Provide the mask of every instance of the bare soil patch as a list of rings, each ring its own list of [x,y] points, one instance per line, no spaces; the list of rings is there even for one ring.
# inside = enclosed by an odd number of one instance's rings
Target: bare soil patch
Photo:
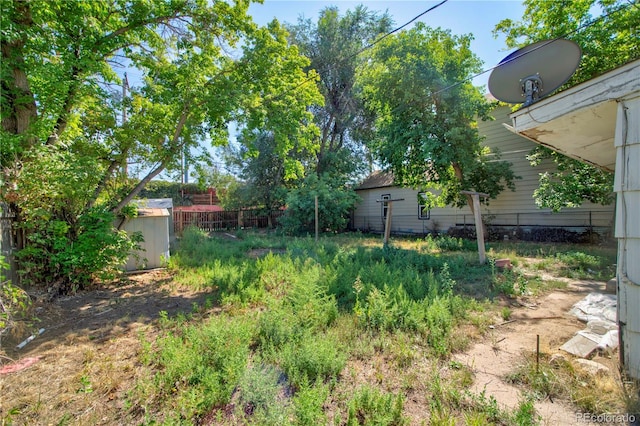
[[[540,353],[547,354],[562,353],[569,358],[572,357],[558,349],[577,332],[586,326],[568,312],[573,305],[591,292],[602,292],[606,283],[591,281],[566,280],[568,285],[567,289],[552,292],[538,298],[527,298],[516,300],[508,300],[504,302],[513,312],[509,320],[497,325],[485,336],[464,353],[454,355],[455,359],[471,368],[475,377],[471,390],[477,394],[484,391],[486,395],[495,397],[499,405],[514,409],[523,398],[522,389],[505,381],[505,376],[514,371],[523,360],[523,355],[536,353],[537,335],[540,339]],[[576,423],[576,409],[566,401],[551,400],[537,401],[535,405],[536,411],[543,417],[543,424],[556,425],[572,425]],[[596,357],[595,360],[603,364],[613,366],[614,362],[607,357]]]
[[[134,384],[141,366],[138,359],[141,332],[151,339],[157,334],[156,322],[162,310],[170,315],[191,311],[193,304],[202,304],[208,294],[173,288],[170,284],[171,276],[163,270],[128,276],[126,281],[118,285],[107,285],[98,290],[82,292],[76,295],[57,299],[52,303],[36,302],[36,311],[40,322],[35,326],[46,330],[20,350],[15,346],[27,337],[29,333],[5,337],[2,341],[0,365],[35,357],[37,362],[21,370],[0,376],[0,419],[12,419],[14,425],[67,424],[122,424],[126,422],[126,393]]]

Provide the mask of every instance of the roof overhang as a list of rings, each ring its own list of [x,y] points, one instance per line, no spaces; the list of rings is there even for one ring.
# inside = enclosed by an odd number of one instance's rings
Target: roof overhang
[[[505,125],[512,132],[578,160],[595,165],[609,171],[615,171],[616,154],[614,142],[618,101],[631,96],[637,96],[640,91],[640,60],[636,60],[557,94],[541,100],[510,115],[513,126]]]

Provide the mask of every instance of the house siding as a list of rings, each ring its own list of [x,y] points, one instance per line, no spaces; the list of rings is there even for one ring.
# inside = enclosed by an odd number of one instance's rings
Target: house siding
[[[515,181],[515,192],[507,189],[487,205],[483,205],[483,219],[493,226],[540,227],[559,227],[581,231],[586,228],[595,228],[601,233],[610,233],[614,219],[614,205],[603,206],[586,202],[579,208],[566,208],[555,214],[549,209],[539,209],[535,203],[533,193],[538,187],[539,174],[554,169],[553,163],[549,160],[536,167],[532,167],[526,157],[536,144],[505,129],[502,123],[510,123],[509,115],[510,107],[499,107],[494,112],[495,121],[482,121],[478,123],[479,133],[485,137],[484,144],[501,152],[501,160],[511,162],[514,173],[521,178]],[[390,186],[379,188],[356,190],[362,200],[354,211],[351,224],[353,228],[377,232],[382,232],[383,226],[381,203],[377,202],[383,194],[389,194],[391,199],[405,199],[394,202],[393,207],[391,231],[395,233],[420,234],[435,232],[446,232],[451,226],[473,225],[474,220],[469,207],[459,208],[448,207],[432,209],[428,220],[419,220],[418,212],[417,190]]]

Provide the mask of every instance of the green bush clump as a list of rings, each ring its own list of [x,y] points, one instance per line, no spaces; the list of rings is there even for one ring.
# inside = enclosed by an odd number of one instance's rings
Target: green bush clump
[[[280,365],[285,372],[291,385],[296,389],[300,389],[307,385],[318,381],[326,382],[337,377],[346,364],[347,354],[335,338],[325,335],[307,333],[294,341],[290,341],[283,346],[277,355]]]
[[[289,414],[289,408],[284,398],[280,398],[280,394],[284,393],[281,377],[281,372],[272,366],[266,365],[253,365],[247,369],[241,378],[238,385],[239,393],[238,403],[236,405],[236,416],[250,418],[254,424],[268,425],[280,425],[285,424]]]
[[[398,426],[408,424],[408,420],[402,416],[404,400],[402,395],[385,394],[374,388],[366,386],[357,390],[354,396],[348,403],[348,416],[346,424],[349,426],[381,425]]]
[[[319,214],[319,230],[339,231],[344,230],[349,219],[349,213],[359,198],[355,191],[344,186],[343,182],[326,175],[319,177],[314,172],[307,176],[302,184],[289,192],[286,201],[287,209],[285,215],[279,220],[286,233],[293,234],[311,233],[315,229],[315,197],[318,196]]]
[[[324,411],[323,406],[329,395],[330,390],[328,385],[317,381],[315,384],[303,384],[297,391],[293,398],[294,410],[297,424],[303,426],[313,426],[321,424],[327,424],[327,417]]]
[[[427,310],[426,317],[427,326],[429,331],[427,338],[427,342],[437,356],[443,357],[449,353],[449,340],[448,338],[453,327],[453,317],[450,310],[450,304],[448,298],[444,298],[438,297],[431,302]]]
[[[44,217],[31,223],[27,235],[28,245],[16,254],[20,267],[19,272],[24,283],[36,285],[46,285],[50,293],[69,293],[88,287],[94,278],[111,279],[118,275],[132,250],[138,248],[143,237],[138,232],[128,236],[125,231],[116,230],[113,225],[116,219],[114,214],[101,208],[95,208],[82,215],[73,223],[63,220],[49,220]]]
[[[226,404],[230,401],[233,390],[245,373],[255,328],[254,324],[249,320],[240,318],[231,318],[223,315],[197,325],[184,325],[158,339],[156,353],[149,355],[149,363],[157,370],[153,380],[156,391],[166,402],[167,409],[179,412],[183,419],[192,419],[209,411],[212,407]],[[144,394],[140,403],[144,405]]]

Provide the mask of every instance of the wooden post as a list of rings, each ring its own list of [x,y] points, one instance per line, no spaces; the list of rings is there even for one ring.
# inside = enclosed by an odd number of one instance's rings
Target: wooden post
[[[392,206],[394,201],[403,201],[404,198],[400,199],[386,199],[376,200],[376,202],[380,202],[387,203],[387,215],[385,219],[385,226],[383,240],[383,246],[387,246],[389,240],[391,228],[391,224]]]
[[[479,256],[479,260],[482,265],[486,262],[486,255],[484,243],[484,232],[481,215],[480,204],[479,196],[488,197],[488,194],[481,193],[469,191],[461,191],[461,193],[466,195],[471,196],[473,204],[473,209],[477,240]]]
[[[319,224],[318,201],[318,197],[316,194],[315,199],[315,239],[316,243],[318,241],[319,231]]]
[[[391,226],[392,208],[393,202],[388,202],[387,213],[386,219],[385,226],[383,241],[383,246],[387,246],[390,235]]]

